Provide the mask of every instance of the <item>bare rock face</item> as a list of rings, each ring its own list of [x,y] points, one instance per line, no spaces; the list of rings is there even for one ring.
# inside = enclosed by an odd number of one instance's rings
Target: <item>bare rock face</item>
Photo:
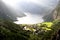
[[[52,21],[56,19],[60,19],[60,0],[59,2],[55,9],[49,14],[43,17],[44,19],[44,21]]]
[[[59,3],[55,10],[53,12],[53,18],[56,19],[60,19],[60,0]]]

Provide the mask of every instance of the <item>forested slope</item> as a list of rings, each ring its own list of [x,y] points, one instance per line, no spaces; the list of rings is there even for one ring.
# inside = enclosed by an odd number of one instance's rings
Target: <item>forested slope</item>
[[[60,29],[60,20],[51,22],[46,22],[38,24],[30,25],[24,25],[27,26],[30,28],[32,25],[32,29],[35,29],[37,31],[24,30],[23,29],[24,26],[18,25],[10,21],[4,20],[0,20],[0,40],[52,40],[59,39],[60,35],[58,32]],[[56,36],[59,35],[58,37]],[[23,24],[22,23],[22,25],[23,25]],[[36,28],[34,28],[34,27],[35,27]],[[55,39],[55,37],[56,37],[56,38]]]

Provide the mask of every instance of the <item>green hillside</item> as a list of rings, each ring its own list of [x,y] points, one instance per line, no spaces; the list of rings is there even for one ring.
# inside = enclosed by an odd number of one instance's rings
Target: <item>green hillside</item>
[[[4,20],[0,20],[0,40],[51,40],[55,38],[53,37],[57,37],[56,39],[58,39],[58,37],[57,36],[53,36],[58,34],[59,36],[58,31],[59,29],[60,31],[60,20],[51,22],[46,22],[38,24],[28,25],[22,25],[24,24],[18,25],[10,21]],[[25,26],[31,30],[23,30],[23,29]],[[32,26],[32,27],[31,28],[31,26]],[[34,26],[35,26],[35,27],[34,28]],[[32,30],[33,30],[33,31],[32,32]],[[37,31],[34,31],[35,30]]]

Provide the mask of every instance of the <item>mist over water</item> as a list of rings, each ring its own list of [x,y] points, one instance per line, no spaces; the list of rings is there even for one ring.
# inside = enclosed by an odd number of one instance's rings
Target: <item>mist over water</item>
[[[9,7],[8,9],[13,13],[8,13],[11,14],[11,15],[8,16],[11,16],[12,15],[12,16],[14,16],[12,19],[15,17],[16,18],[16,20],[18,20],[18,21],[14,21],[14,23],[16,23],[16,24],[36,24],[36,23],[41,23],[41,22],[44,22],[44,19],[43,18],[46,15],[50,14],[55,8],[57,6],[59,0],[2,0],[2,2],[4,2],[6,6]],[[19,17],[19,14],[21,17]],[[9,7],[10,5],[11,7]],[[10,9],[9,9],[10,8]],[[11,10],[12,10],[12,11]],[[6,12],[6,11],[5,11]],[[15,15],[15,16],[14,15]],[[25,15],[25,16],[24,16]]]

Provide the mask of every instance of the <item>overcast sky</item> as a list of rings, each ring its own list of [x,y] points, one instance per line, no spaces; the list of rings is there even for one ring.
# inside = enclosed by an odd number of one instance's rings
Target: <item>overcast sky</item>
[[[17,11],[20,11],[23,12],[26,15],[26,17],[21,18],[17,17],[18,20],[19,20],[17,23],[19,22],[19,23],[23,23],[23,22],[21,22],[21,19],[22,21],[25,21],[24,23],[26,23],[26,22],[31,22],[31,23],[38,23],[38,22],[43,22],[43,18],[42,17],[49,14],[49,13],[51,13],[52,10],[54,9],[58,3],[59,0],[2,0],[6,5],[11,6],[12,8],[15,8]],[[29,17],[29,20],[28,20]],[[37,20],[36,19],[37,19]],[[27,21],[26,21],[27,20]],[[31,21],[32,20],[32,21]]]
[[[32,14],[41,15],[45,15],[43,14],[47,13],[55,8],[59,0],[3,0],[7,5],[12,6],[12,7],[24,12],[27,12]]]

